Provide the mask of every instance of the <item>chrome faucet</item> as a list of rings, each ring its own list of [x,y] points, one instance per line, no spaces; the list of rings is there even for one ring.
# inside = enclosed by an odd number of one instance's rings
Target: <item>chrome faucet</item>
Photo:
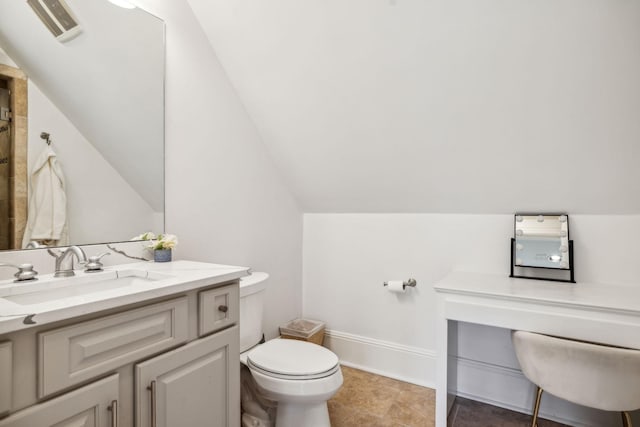
[[[74,245],[66,248],[61,248],[57,253],[50,249],[48,251],[55,259],[55,270],[54,277],[69,277],[75,275],[74,271],[73,258],[74,254],[80,263],[87,263],[87,258],[85,252],[79,247]]]

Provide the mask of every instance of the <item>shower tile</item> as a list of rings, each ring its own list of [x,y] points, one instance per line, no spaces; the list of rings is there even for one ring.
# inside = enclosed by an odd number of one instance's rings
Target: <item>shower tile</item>
[[[0,64],[0,74],[2,74],[9,77],[26,80],[26,75],[23,71],[18,68],[3,64]]]
[[[26,197],[18,197],[13,200],[13,213],[12,217],[16,219],[17,223],[26,223],[27,213],[27,201]]]
[[[15,104],[13,110],[15,116],[27,116],[28,107],[27,102],[27,81],[22,79],[13,79],[13,92]]]
[[[14,177],[23,174],[26,178],[27,170],[27,162],[26,153],[14,152],[13,158],[14,166]]]
[[[15,142],[13,148],[13,156],[19,155],[26,156],[28,140],[28,119],[24,116],[15,116],[13,122],[14,122]]]
[[[2,165],[0,165],[0,200],[8,200],[9,198],[9,186],[11,183],[8,176],[2,173],[6,171],[2,169]],[[4,165],[5,167],[8,165]]]
[[[22,198],[26,197],[27,193],[27,186],[26,182],[22,182],[21,180],[18,180],[14,177],[9,177],[9,184],[13,189],[14,187],[14,193],[13,193],[15,198]]]

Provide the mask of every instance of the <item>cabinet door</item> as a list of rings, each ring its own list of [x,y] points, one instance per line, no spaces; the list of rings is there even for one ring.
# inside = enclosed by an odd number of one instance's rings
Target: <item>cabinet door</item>
[[[19,411],[0,421],[0,427],[117,427],[117,411],[119,391],[119,378],[116,374],[55,398]]]
[[[0,345],[0,414],[8,411],[11,409],[12,399],[12,383],[13,379],[12,346],[12,342],[1,342]]]
[[[136,411],[137,427],[224,427],[240,425],[240,389],[239,332],[238,325],[202,339],[197,340],[182,347],[136,365]]]

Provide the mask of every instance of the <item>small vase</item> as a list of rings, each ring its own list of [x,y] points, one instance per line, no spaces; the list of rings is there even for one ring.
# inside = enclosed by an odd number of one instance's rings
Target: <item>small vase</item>
[[[154,250],[154,261],[157,262],[170,262],[172,259],[172,250],[170,249],[158,249]]]

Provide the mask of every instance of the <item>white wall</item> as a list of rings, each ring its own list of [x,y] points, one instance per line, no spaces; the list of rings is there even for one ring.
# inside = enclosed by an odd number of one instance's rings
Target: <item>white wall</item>
[[[166,21],[167,55],[166,110],[166,220],[167,232],[178,234],[180,241],[176,254],[179,258],[249,266],[255,271],[267,271],[271,277],[267,295],[266,332],[269,337],[277,335],[277,326],[301,314],[302,217],[293,197],[282,181],[258,134],[186,1],[166,0],[140,0],[136,2]]]
[[[373,214],[304,214],[303,312],[306,317],[327,321],[329,343],[346,363],[427,386],[435,384],[435,295],[432,286],[452,270],[509,274],[510,239],[513,233],[513,215]],[[640,237],[640,216],[612,216],[570,215],[570,232],[575,244],[576,281],[640,286],[640,266],[636,261],[640,256],[640,248],[635,243]],[[532,400],[528,398],[529,388],[521,375],[515,383],[512,379],[518,367],[507,331],[460,323],[458,327],[458,351],[452,356],[462,359],[459,389],[466,396],[520,410],[528,410]],[[592,413],[545,398],[544,414],[587,425],[598,425]],[[419,285],[403,294],[391,294],[382,285],[385,280],[416,278]]]
[[[640,103],[640,2],[625,0],[568,0],[546,1],[516,0],[270,0],[189,0],[231,79],[305,212],[371,212],[510,213],[517,209],[609,214],[640,212],[640,201],[630,183],[640,181],[640,171],[635,160],[640,157],[640,123],[637,119]]]

